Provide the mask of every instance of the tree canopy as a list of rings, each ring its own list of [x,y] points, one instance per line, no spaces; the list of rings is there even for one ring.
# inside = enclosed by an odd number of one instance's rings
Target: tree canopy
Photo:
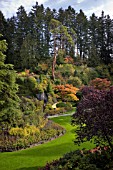
[[[78,134],[77,135],[75,142],[80,143],[88,140],[93,140],[97,143],[95,144],[100,144],[109,145],[113,152],[113,145],[112,147],[113,137],[112,139],[113,133],[113,87],[112,87],[108,90],[98,90],[91,88],[92,89],[88,88],[85,91],[87,92],[83,94],[85,94],[79,103],[77,107],[77,111],[76,112],[73,116],[73,122],[72,120],[73,125],[77,125],[77,129],[74,131]]]
[[[53,44],[57,43],[61,44],[58,46],[63,48],[61,49],[65,49],[65,55],[69,55],[73,58],[77,59],[79,57],[83,62],[87,62],[88,66],[98,66],[101,62],[107,65],[112,62],[113,44],[113,19],[111,19],[109,15],[105,15],[103,10],[100,17],[93,13],[88,19],[84,12],[81,10],[77,13],[75,9],[70,6],[66,9],[60,8],[57,13],[55,9],[46,8],[45,9],[43,5],[39,5],[37,1],[36,4],[32,7],[31,11],[27,14],[23,6],[20,6],[17,11],[17,15],[10,18],[6,20],[0,11],[0,18],[1,22],[0,27],[0,31],[8,43],[8,49],[7,53],[6,62],[14,64],[14,68],[18,70],[22,70],[26,68],[28,69],[32,67],[33,68],[37,66],[41,62],[39,61],[44,61],[51,57],[51,52],[54,53],[55,49]],[[54,38],[53,42],[52,38],[57,36],[57,42]],[[74,35],[76,31],[76,36]]]

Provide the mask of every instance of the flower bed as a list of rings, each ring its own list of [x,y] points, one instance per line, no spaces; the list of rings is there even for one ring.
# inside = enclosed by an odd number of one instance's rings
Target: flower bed
[[[50,140],[58,137],[64,134],[66,130],[59,125],[55,123],[54,123],[50,120],[49,120],[44,127],[39,130],[38,128],[34,127],[30,128],[32,127],[21,129],[23,128],[13,128],[11,132],[10,133],[8,132],[1,134],[0,141],[0,151],[2,152],[9,151],[9,152],[17,150],[23,149],[36,145],[46,142]]]

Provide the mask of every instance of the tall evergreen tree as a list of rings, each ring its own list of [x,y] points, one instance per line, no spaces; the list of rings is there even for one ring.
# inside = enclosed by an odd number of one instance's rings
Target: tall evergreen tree
[[[98,26],[98,20],[97,15],[96,17],[94,13],[93,12],[92,16],[90,16],[88,28],[89,28],[88,31],[88,47],[89,45],[88,52],[88,65],[91,66],[97,66],[99,63],[99,59],[100,61],[99,57],[98,42],[98,28],[97,30]]]
[[[0,34],[2,34],[6,39],[5,35],[6,37],[6,34],[7,22],[1,10],[0,12]]]
[[[21,49],[21,47],[26,36],[28,32],[28,19],[27,14],[23,6],[20,6],[18,9],[17,13],[16,22],[16,27],[15,42],[16,40],[15,49],[15,61],[14,65],[18,68],[17,69],[19,68],[20,70],[22,66],[21,65],[23,58],[22,60],[23,55],[22,57],[20,51]]]
[[[89,39],[88,38],[89,45],[93,43],[97,49],[98,45],[97,47],[98,33],[98,29],[97,31],[98,25],[98,20],[97,16],[95,16],[94,12],[91,17],[90,15],[89,24],[88,28],[89,27],[88,31]]]
[[[42,5],[38,5],[38,3],[36,3],[35,7],[34,5],[32,11],[31,16],[33,19],[33,33],[32,31],[33,38],[37,43],[37,48],[36,50],[40,60],[41,57],[43,57],[43,52],[44,36],[44,6]]]
[[[16,34],[16,17],[15,16],[11,17],[11,18],[7,20],[8,25],[6,29],[7,29],[7,35],[6,33],[8,46],[7,54],[5,62],[8,63],[13,64],[13,66],[16,62],[15,54],[16,48],[16,38],[15,40]]]
[[[105,26],[106,34],[106,50],[105,63],[108,64],[112,62],[111,54],[113,53],[113,21],[111,20],[109,15],[106,16],[106,22],[105,20],[106,24]]]
[[[62,8],[61,7],[58,11],[58,15],[57,19],[64,25],[65,23],[65,10]]]
[[[50,8],[46,8],[45,10],[44,25],[45,25],[44,30],[44,36],[45,40],[43,49],[46,57],[50,56],[50,48],[51,50],[50,41],[50,36],[51,36],[49,28],[50,22],[53,17],[54,19],[54,14],[52,10]]]
[[[11,127],[16,125],[17,123],[18,125],[19,117],[21,116],[21,112],[19,108],[19,98],[16,93],[17,93],[18,89],[18,87],[16,83],[16,73],[13,69],[13,66],[10,64],[4,64],[6,56],[3,54],[7,49],[7,45],[5,40],[0,40],[0,128],[1,128],[0,130],[7,130]],[[1,34],[0,37],[1,39]]]
[[[106,35],[105,28],[106,22],[105,24],[106,16],[104,15],[104,11],[102,11],[101,16],[100,18],[99,16],[98,23],[98,29],[97,27],[98,31],[98,48],[100,53],[100,57],[101,61],[105,63],[106,57]]]
[[[86,53],[87,55],[88,45],[88,21],[86,16],[82,10],[81,9],[78,15],[77,13],[76,22],[76,26],[77,40],[77,50],[80,54],[80,58],[83,59],[84,59],[85,55]]]

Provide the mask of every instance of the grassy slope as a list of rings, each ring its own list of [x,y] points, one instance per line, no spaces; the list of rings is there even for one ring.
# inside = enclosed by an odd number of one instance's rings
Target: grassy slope
[[[47,143],[28,149],[15,152],[7,153],[0,153],[0,170],[37,170],[37,166],[38,167],[44,166],[47,162],[51,161],[60,157],[64,154],[78,148],[85,148],[89,149],[93,147],[94,147],[94,145],[90,143],[85,143],[83,144],[79,147],[73,143],[74,137],[74,129],[75,127],[70,126],[71,118],[70,116],[65,116],[67,117],[63,117],[53,118],[53,120],[61,125],[66,128],[66,132],[67,131],[65,135]]]

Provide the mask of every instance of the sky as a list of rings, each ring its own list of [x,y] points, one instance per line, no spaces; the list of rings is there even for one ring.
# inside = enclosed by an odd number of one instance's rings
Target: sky
[[[50,7],[52,9],[54,8],[58,10],[58,9],[62,7],[63,9],[67,9],[69,5],[74,8],[76,12],[80,12],[79,11],[81,8],[87,17],[88,15],[88,17],[92,15],[93,12],[94,14],[95,12],[96,16],[101,16],[102,9],[105,13],[105,15],[108,15],[108,13],[113,20],[113,0],[37,0],[38,4],[43,4],[45,8],[48,7]],[[0,0],[0,9],[5,17],[5,18],[9,18],[16,14],[17,10],[21,5],[24,6],[24,7],[27,12],[28,13],[36,3],[36,0]]]

